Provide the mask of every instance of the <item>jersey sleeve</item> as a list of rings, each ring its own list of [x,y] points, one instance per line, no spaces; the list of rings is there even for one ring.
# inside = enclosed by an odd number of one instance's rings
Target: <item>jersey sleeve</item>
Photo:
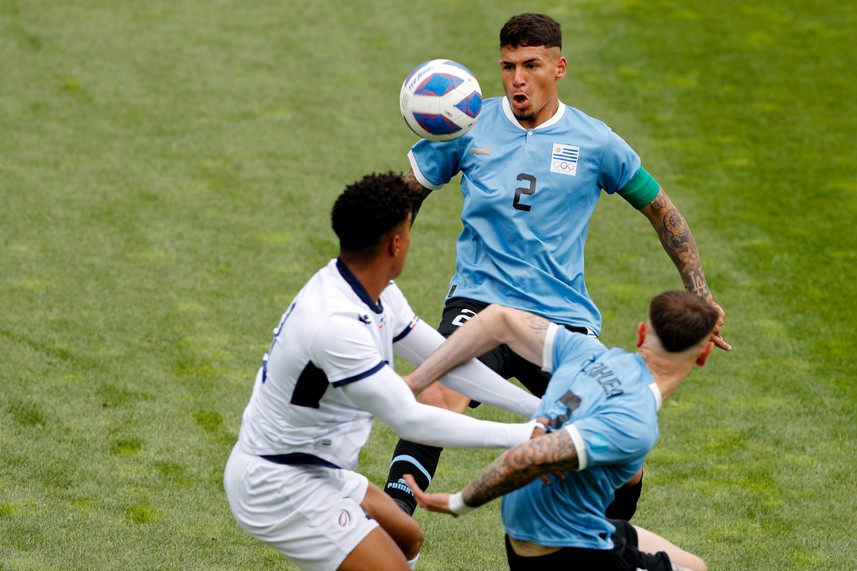
[[[575,421],[565,426],[577,449],[579,461],[579,471],[589,467],[614,464],[642,460],[654,445],[658,435],[657,426],[647,423],[631,411],[624,411],[619,407],[611,407],[601,411],[596,415]]]
[[[598,181],[599,186],[606,192],[612,194],[625,187],[637,174],[641,166],[640,156],[618,135],[612,131],[610,131],[602,163]]]
[[[423,139],[416,143],[408,153],[409,162],[417,180],[422,186],[431,190],[438,190],[446,184],[459,172],[461,165],[459,146],[459,140],[443,142],[433,142]]]
[[[396,343],[408,336],[420,320],[411,307],[404,295],[395,283],[392,280],[382,293],[381,299],[384,305],[390,309],[395,321],[391,324],[394,334],[393,342]]]
[[[325,373],[329,382],[336,388],[370,376],[385,366],[386,362],[378,351],[371,334],[363,323],[358,320],[356,315],[352,317],[345,315],[335,315],[329,317],[317,330],[311,344],[310,352],[313,363]]]
[[[481,420],[440,408],[419,403],[401,378],[389,367],[385,366],[376,373],[371,375],[363,382],[346,385],[343,390],[350,400],[389,426],[401,437],[415,442],[436,446],[462,448],[508,448],[529,439],[535,427],[534,422],[513,424]]]

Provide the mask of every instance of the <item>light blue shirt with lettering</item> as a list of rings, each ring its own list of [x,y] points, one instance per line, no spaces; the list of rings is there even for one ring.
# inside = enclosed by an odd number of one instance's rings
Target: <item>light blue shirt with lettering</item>
[[[564,480],[553,478],[550,486],[539,479],[503,497],[502,514],[507,533],[512,537],[546,546],[579,547],[593,549],[610,549],[613,545],[610,537],[615,529],[603,514],[613,498],[614,490],[629,480],[638,470],[658,437],[658,413],[660,394],[648,369],[640,356],[619,348],[609,349],[596,339],[552,325],[553,334],[549,334],[552,376],[537,416],[547,417],[552,430],[568,430],[578,450],[581,467],[579,471],[566,471]]]

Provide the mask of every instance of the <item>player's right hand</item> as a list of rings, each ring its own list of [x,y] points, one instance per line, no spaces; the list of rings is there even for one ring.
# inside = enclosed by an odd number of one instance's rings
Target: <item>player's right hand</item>
[[[419,487],[413,477],[409,473],[402,476],[411,489],[417,502],[420,507],[429,511],[449,514],[455,517],[459,516],[452,513],[449,509],[449,500],[450,494],[446,493],[426,493]]]

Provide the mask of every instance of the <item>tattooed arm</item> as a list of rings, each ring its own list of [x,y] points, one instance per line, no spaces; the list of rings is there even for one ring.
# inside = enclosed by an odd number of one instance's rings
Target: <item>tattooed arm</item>
[[[524,311],[497,305],[490,305],[458,329],[405,379],[416,395],[427,386],[454,368],[488,351],[501,344],[507,344],[518,354],[533,363],[540,366],[543,361],[542,353],[548,328],[550,321]]]
[[[415,175],[413,169],[409,169],[406,175],[403,177],[409,188],[416,195],[416,201],[412,218],[412,224],[415,219],[420,209],[423,202],[432,191],[420,184]]]
[[[527,484],[543,474],[563,470],[577,470],[579,463],[576,448],[567,430],[560,430],[544,436],[534,438],[506,451],[489,465],[460,492],[460,498],[467,508],[475,508]],[[450,493],[435,493],[429,494],[422,491],[410,475],[406,475],[405,480],[411,488],[420,506],[430,511],[458,515],[450,509]]]
[[[663,190],[659,189],[658,193],[654,199],[640,210],[648,219],[657,233],[663,247],[672,260],[678,270],[686,290],[698,294],[717,307],[720,316],[711,339],[720,349],[731,350],[731,346],[722,339],[720,331],[726,313],[713,299],[703,271],[698,249],[691,231],[684,217]]]

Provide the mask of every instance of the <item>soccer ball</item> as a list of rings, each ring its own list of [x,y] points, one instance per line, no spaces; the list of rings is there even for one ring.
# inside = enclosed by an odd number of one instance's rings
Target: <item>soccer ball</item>
[[[454,139],[463,135],[473,127],[481,110],[482,104],[481,88],[472,73],[464,66],[451,60],[435,59],[421,64],[412,70],[403,83],[400,93],[400,110],[406,123],[414,133],[423,138],[434,141],[445,141]]]

